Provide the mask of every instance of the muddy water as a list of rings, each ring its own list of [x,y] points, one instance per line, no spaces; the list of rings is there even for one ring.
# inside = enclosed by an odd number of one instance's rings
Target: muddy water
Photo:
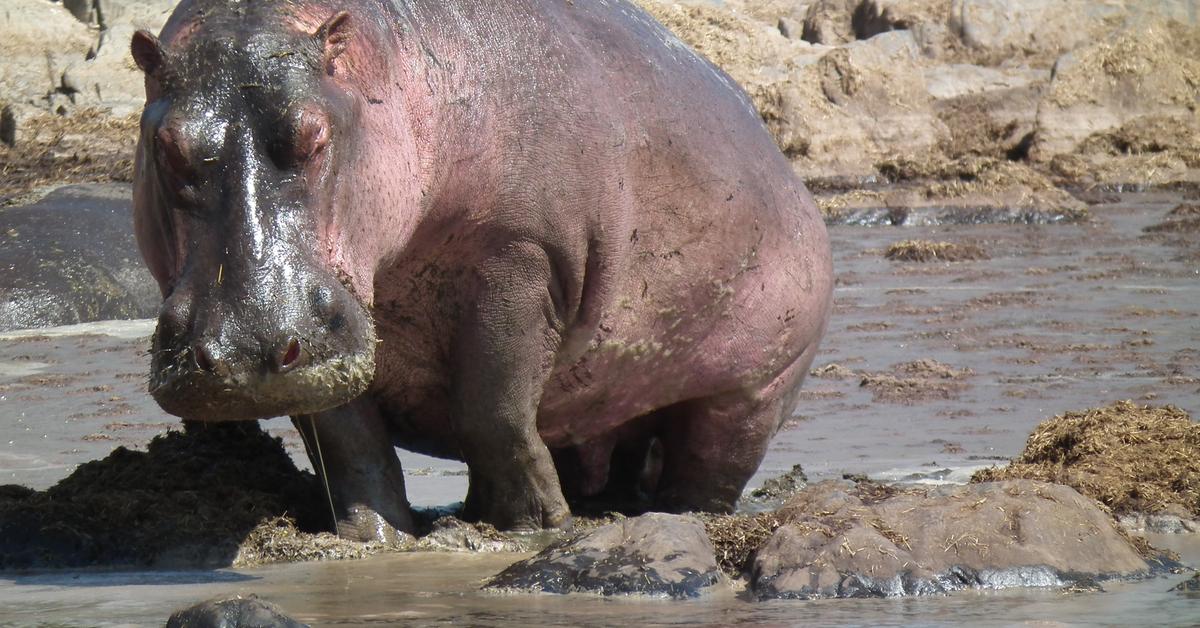
[[[1132,583],[1106,583],[1104,592],[1065,594],[1058,590],[969,591],[938,598],[751,602],[733,594],[686,602],[613,599],[573,596],[485,594],[478,591],[479,582],[518,557],[514,555],[451,555],[412,554],[383,556],[356,562],[296,564],[238,571],[39,574],[23,576],[0,576],[0,626],[104,626],[161,625],[172,610],[213,596],[252,592],[281,606],[297,619],[318,626],[400,625],[551,626],[755,625],[760,626],[822,625],[871,626],[900,625],[943,626],[1048,625],[1193,626],[1200,621],[1200,599],[1167,590],[1183,576]],[[1195,538],[1154,538],[1161,544],[1173,544],[1193,561],[1200,560],[1200,545]]]
[[[845,378],[810,377],[795,417],[777,437],[752,486],[801,462],[811,478],[862,472],[878,478],[937,482],[962,480],[971,470],[1017,454],[1034,424],[1054,414],[1129,398],[1142,403],[1173,403],[1200,417],[1200,239],[1184,233],[1173,241],[1143,237],[1142,228],[1162,221],[1180,198],[1167,194],[1126,195],[1119,204],[1094,206],[1095,221],[1086,225],[1013,226],[831,227],[838,279],[834,317],[815,368],[836,364],[855,373]],[[1066,596],[1044,591],[966,593],[940,599],[751,604],[734,598],[679,604],[485,596],[474,591],[477,581],[514,558],[409,555],[353,563],[280,566],[261,570],[194,573],[57,574],[0,578],[0,624],[51,622],[117,625],[161,622],[169,608],[221,592],[254,591],[315,623],[424,623],[609,625],[622,622],[786,625],[796,623],[926,624],[1055,622],[1178,625],[1200,624],[1200,601],[1165,592],[1169,581],[1106,585],[1110,593]],[[69,473],[75,464],[104,456],[116,445],[137,447],[176,424],[145,396],[145,346],[152,324],[146,320],[0,334],[0,481],[44,488]],[[458,502],[466,491],[463,465],[403,454],[410,496],[419,505]],[[971,262],[919,264],[886,261],[882,249],[909,237],[977,244],[991,259]],[[969,373],[957,379],[888,395],[860,385],[863,374],[896,374],[898,365],[927,358]],[[300,442],[285,419],[267,422],[303,464]],[[1188,560],[1200,560],[1193,540]]]

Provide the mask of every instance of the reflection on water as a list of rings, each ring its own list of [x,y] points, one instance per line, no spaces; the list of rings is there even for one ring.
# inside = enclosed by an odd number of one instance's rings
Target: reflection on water
[[[479,583],[521,555],[420,554],[382,556],[362,561],[285,565],[248,570],[225,570],[208,572],[58,573],[0,578],[0,626],[56,625],[89,626],[161,625],[172,610],[212,596],[252,592],[277,604],[294,617],[317,626],[458,624],[472,626],[753,625],[758,626],[822,625],[911,625],[934,626],[979,625],[1128,625],[1193,626],[1200,622],[1200,600],[1167,590],[1184,575],[1129,583],[1105,583],[1105,593],[1066,594],[1053,590],[969,591],[943,597],[878,600],[840,600],[751,602],[733,595],[694,601],[605,599],[588,596],[506,595],[478,592]],[[1200,541],[1194,535],[1153,538],[1155,544],[1175,546],[1192,565],[1200,559]]]

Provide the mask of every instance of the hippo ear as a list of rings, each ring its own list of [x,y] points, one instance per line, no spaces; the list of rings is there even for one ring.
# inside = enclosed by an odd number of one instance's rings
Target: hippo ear
[[[165,53],[158,38],[146,30],[139,30],[134,33],[131,42],[131,54],[138,67],[146,74],[152,77],[156,76],[165,61]]]
[[[339,56],[347,50],[353,34],[349,13],[345,11],[340,11],[325,21],[313,35],[314,39],[323,52],[323,59],[325,67],[332,71],[331,63]]]

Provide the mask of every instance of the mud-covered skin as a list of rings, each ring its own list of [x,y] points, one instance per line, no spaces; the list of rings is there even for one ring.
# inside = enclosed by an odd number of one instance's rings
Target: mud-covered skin
[[[155,396],[170,412],[210,420],[291,413],[322,452],[342,518],[410,526],[402,485],[363,490],[362,479],[397,476],[395,454],[370,438],[344,434],[347,415],[366,434],[389,434],[397,446],[465,460],[471,472],[467,513],[508,529],[561,525],[570,518],[566,498],[649,490],[660,510],[730,510],[793,402],[824,327],[830,304],[831,272],[826,233],[811,198],[767,134],[745,95],[729,79],[628,2],[233,2],[201,0],[181,4],[162,33],[162,68],[155,66],[157,43],[146,34],[134,40],[134,56],[150,76],[138,171],[138,233],[147,261],[167,296],[156,347],[156,380],[171,382]],[[173,210],[170,170],[192,170],[202,212]],[[175,118],[206,150],[179,156],[159,129]],[[279,369],[288,339],[299,339],[306,357],[299,369]],[[364,377],[346,363],[359,364],[375,350],[370,388],[347,408]],[[190,78],[175,86],[154,77],[182,66]],[[312,308],[306,294],[326,289],[332,307]],[[279,145],[301,158],[286,161],[269,155]],[[339,314],[351,324],[335,330],[328,321]],[[354,461],[353,469],[330,468],[330,460]]]

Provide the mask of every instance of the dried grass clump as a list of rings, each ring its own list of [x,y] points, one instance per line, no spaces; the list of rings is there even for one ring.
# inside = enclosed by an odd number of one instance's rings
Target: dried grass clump
[[[1148,226],[1142,230],[1146,233],[1158,234],[1169,233],[1191,233],[1200,231],[1200,215],[1178,218],[1169,219],[1160,223]]]
[[[854,370],[836,363],[832,363],[821,367],[811,369],[809,375],[813,377],[833,379],[847,379],[859,376]]]
[[[1079,145],[1076,152],[1081,154],[1136,155],[1159,153],[1174,153],[1192,167],[1200,166],[1200,123],[1191,116],[1148,115],[1136,118],[1119,127],[1092,134]]]
[[[1042,423],[1032,433],[1022,454],[1007,467],[982,470],[971,479],[976,482],[1023,478],[1066,484],[1104,504],[1117,513],[1159,513],[1175,503],[1200,518],[1200,425],[1184,411],[1172,406],[1138,406],[1128,400],[1105,407],[1066,413]]]
[[[1075,52],[1075,61],[1067,76],[1057,76],[1048,99],[1051,103],[1064,107],[1080,103],[1095,103],[1099,85],[1123,82],[1134,83],[1151,77],[1164,88],[1158,93],[1150,94],[1161,104],[1189,105],[1195,98],[1194,86],[1200,84],[1200,63],[1197,56],[1197,36],[1194,28],[1174,21],[1159,21],[1145,24],[1137,28],[1126,29],[1112,38]]]
[[[363,543],[344,539],[325,532],[314,534],[300,531],[292,517],[282,516],[265,520],[253,529],[242,542],[232,563],[234,567],[250,567],[283,562],[287,563],[306,561],[360,559],[390,550],[400,549],[378,542]]]
[[[931,359],[923,359],[894,365],[890,372],[864,373],[859,385],[872,391],[874,401],[907,404],[956,398],[968,385],[962,380],[974,373],[969,369],[957,369]]]
[[[1178,218],[1191,218],[1193,217],[1200,218],[1200,204],[1192,203],[1181,203],[1167,213],[1169,217]]]
[[[897,365],[893,368],[898,372],[911,376],[944,379],[959,379],[974,374],[970,368],[958,369],[936,360],[925,358]]]
[[[724,572],[735,579],[749,569],[749,562],[754,554],[783,523],[777,512],[767,512],[751,515],[720,515],[697,513],[698,517],[703,521],[714,550],[718,562]]]
[[[905,240],[889,246],[885,253],[887,259],[895,261],[928,262],[937,261],[956,262],[988,259],[987,253],[981,248],[972,244],[962,244],[947,242],[936,242],[925,240]]]
[[[91,182],[127,182],[132,180],[133,156],[138,134],[139,116],[114,117],[102,110],[82,109],[64,116],[47,113],[31,117],[20,122],[20,137],[11,147],[0,142],[0,202],[52,184],[56,185]]]

